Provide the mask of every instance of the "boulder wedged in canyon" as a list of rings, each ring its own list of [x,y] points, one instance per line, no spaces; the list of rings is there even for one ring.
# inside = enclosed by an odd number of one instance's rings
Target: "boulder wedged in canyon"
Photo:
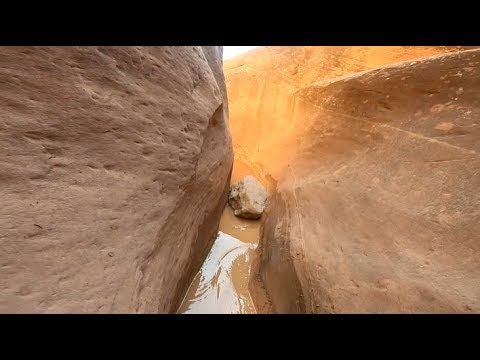
[[[256,180],[253,176],[248,175],[239,181],[231,186],[228,199],[230,205],[234,211],[236,216],[248,219],[259,219],[263,213],[266,205],[267,195],[265,188],[259,183]]]
[[[343,313],[413,313],[480,312],[480,194],[480,158],[480,50],[434,48],[419,50],[420,56],[415,56],[415,48],[344,49],[345,54],[376,53],[374,65],[344,67],[350,61],[327,56],[340,50],[322,49],[317,65],[310,61],[315,55],[315,49],[272,49],[272,53],[284,51],[294,53],[282,61],[277,57],[259,57],[264,62],[258,65],[252,60],[230,71],[231,62],[225,66],[231,113],[230,120],[236,155],[242,163],[238,168],[247,167],[268,182],[272,193],[267,210],[252,283],[253,288],[262,287],[271,312]],[[301,60],[297,70],[313,74],[306,80],[289,71],[289,66]],[[247,133],[253,121],[258,129],[254,135]],[[269,67],[284,69],[278,76]],[[295,57],[295,51],[303,55],[309,51],[309,57]],[[242,70],[245,85],[237,75]],[[253,108],[245,109],[250,100]],[[273,117],[280,123],[277,129]],[[246,59],[238,58],[237,65]],[[260,89],[258,94],[252,83]]]
[[[232,162],[231,140],[228,129],[226,93],[222,70],[222,50],[218,47],[2,47],[0,51],[0,144],[0,191],[2,202],[0,213],[0,313],[143,313],[174,312],[215,238],[221,213],[227,200]]]

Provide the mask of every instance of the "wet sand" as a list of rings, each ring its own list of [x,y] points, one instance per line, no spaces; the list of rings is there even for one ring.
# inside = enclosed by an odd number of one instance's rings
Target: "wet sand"
[[[177,313],[229,314],[247,314],[256,313],[248,288],[251,263],[254,251],[258,243],[260,226],[260,220],[249,220],[237,218],[233,213],[232,209],[227,205],[221,218],[218,237],[204,263],[192,282]]]

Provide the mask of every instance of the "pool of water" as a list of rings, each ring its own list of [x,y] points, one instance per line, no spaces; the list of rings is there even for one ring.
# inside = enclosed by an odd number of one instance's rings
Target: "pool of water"
[[[247,314],[256,313],[248,288],[248,284],[250,276],[250,270],[253,253],[258,243],[260,220],[249,220],[237,218],[228,205],[223,212],[218,235],[205,261],[193,280],[177,313],[230,314]]]

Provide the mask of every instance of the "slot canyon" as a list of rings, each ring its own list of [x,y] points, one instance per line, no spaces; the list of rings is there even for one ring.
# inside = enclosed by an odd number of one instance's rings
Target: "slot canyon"
[[[471,46],[262,46],[223,61],[223,46],[74,46],[70,47],[0,47],[0,196],[0,313],[207,313],[240,314],[303,313],[313,314],[384,313],[480,313],[480,48]],[[259,219],[239,217],[231,202],[233,184],[240,184],[250,174],[268,193],[264,211]]]

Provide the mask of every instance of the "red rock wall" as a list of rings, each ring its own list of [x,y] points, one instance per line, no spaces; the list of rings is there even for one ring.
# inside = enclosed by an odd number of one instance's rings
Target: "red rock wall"
[[[228,130],[226,97],[222,71],[222,49],[215,47],[2,47],[0,51],[0,195],[0,313],[85,313],[174,312],[194,273],[199,267],[215,236],[221,212],[226,200],[232,161],[231,140]]]
[[[283,49],[260,49],[255,57],[265,62],[258,65],[245,59],[245,88],[236,70],[231,74],[226,70],[227,88],[248,91],[251,78],[261,83],[262,95],[255,95],[250,113],[241,104],[249,103],[247,95],[236,98],[239,93],[229,92],[232,135],[241,163],[245,158],[250,167],[270,185],[272,196],[263,229],[252,288],[262,287],[270,304],[267,311],[322,313],[401,313],[480,312],[480,250],[478,238],[480,219],[479,177],[480,95],[480,50],[453,52],[461,49],[432,48],[426,52],[422,48],[416,61],[389,65],[391,60],[415,59],[417,53],[411,48],[366,48],[347,50],[344,54],[377,53],[386,63],[375,62],[378,70],[363,71],[369,65],[349,67],[350,59],[327,56],[330,50],[320,49],[318,59],[325,58],[323,67],[300,54],[307,50]],[[284,82],[276,77],[274,69],[286,69],[296,61],[311,71],[319,70],[318,79],[292,81],[292,86],[285,91]],[[272,105],[286,102],[290,108],[272,108],[272,112],[262,110]],[[291,54],[282,61],[276,54],[283,51]],[[246,134],[259,126],[255,139]],[[259,56],[261,51],[271,54],[271,58]],[[324,68],[333,69],[324,77]],[[253,149],[255,144],[259,147],[258,156]],[[449,54],[423,57],[444,52]]]

